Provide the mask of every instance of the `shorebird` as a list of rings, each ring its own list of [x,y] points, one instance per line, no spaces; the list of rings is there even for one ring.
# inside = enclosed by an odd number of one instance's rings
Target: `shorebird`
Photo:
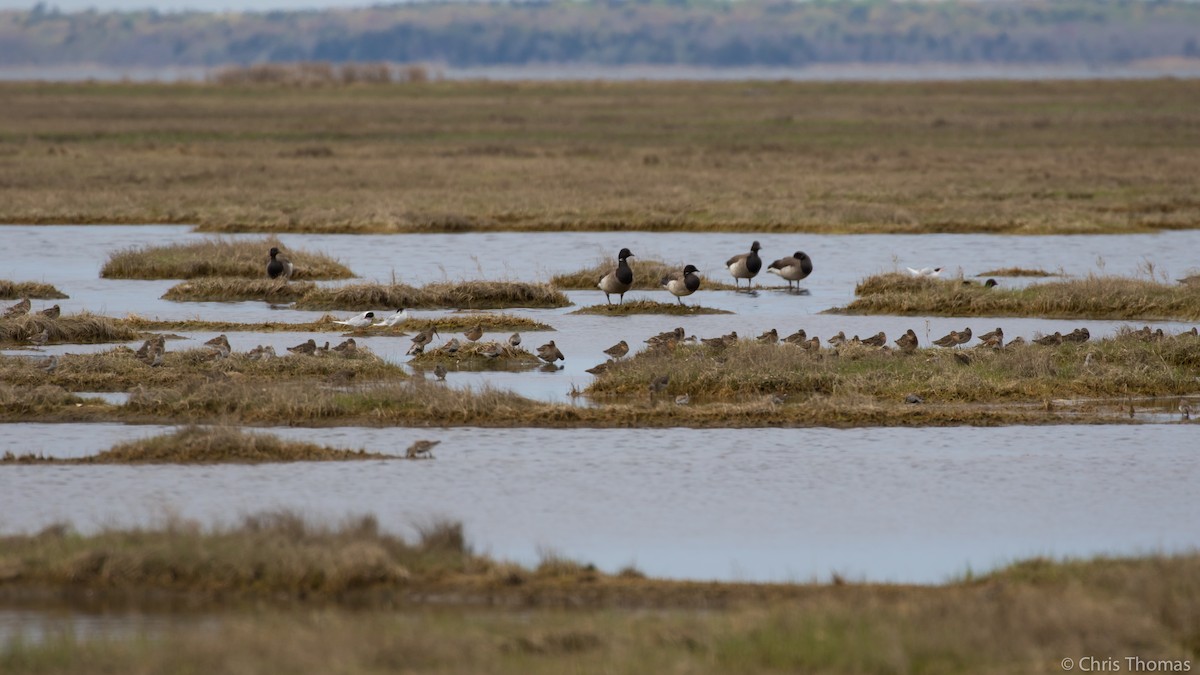
[[[685,394],[680,395],[675,398],[675,404],[681,406],[687,406],[690,402],[690,394],[685,393]]]
[[[331,351],[347,354],[353,354],[357,352],[357,344],[354,338],[349,338],[341,343],[333,347]]]
[[[1190,415],[1192,411],[1191,406],[1181,399],[1178,405],[1178,409],[1181,414],[1181,419],[1185,421],[1190,419]]]
[[[310,338],[307,342],[292,347],[288,347],[287,350],[292,353],[303,355],[311,355],[315,354],[317,347],[314,339]]]
[[[664,346],[674,342],[682,341],[685,336],[685,331],[682,327],[678,327],[670,331],[664,332],[651,337],[645,340],[645,343],[654,347]]]
[[[820,337],[814,336],[806,342],[801,344],[801,346],[808,351],[819,352],[821,348]]]
[[[489,359],[493,359],[497,358],[503,354],[503,349],[500,344],[493,342],[486,345],[480,349],[479,354]]]
[[[165,356],[165,349],[158,349],[154,352],[153,357],[149,362],[149,366],[153,368],[160,367],[163,365]]]
[[[838,333],[825,341],[830,345],[837,346],[841,345],[847,342],[847,340],[844,331],[839,331]]]
[[[518,333],[513,333],[508,339],[508,344],[514,348],[518,347],[521,343],[521,335]]]
[[[464,332],[464,335],[469,341],[474,342],[478,341],[484,334],[481,324],[477,324]]]
[[[48,329],[43,329],[41,332],[35,335],[31,335],[28,339],[30,343],[38,347],[44,346],[49,341],[49,334]]]
[[[959,332],[952,330],[950,333],[932,342],[934,344],[941,347],[950,347],[959,344]]]
[[[626,248],[622,248],[618,255],[618,263],[617,267],[600,278],[597,285],[606,295],[606,301],[611,304],[610,294],[618,294],[623,305],[623,295],[632,287],[634,279],[633,272],[627,261],[627,257],[636,257]]]
[[[444,381],[448,372],[446,368],[443,364],[440,363],[435,366],[433,373],[439,381]]]
[[[958,336],[955,343],[955,346],[961,345],[965,344],[971,340],[972,336],[972,332],[970,327],[966,327],[965,329],[957,334]]]
[[[398,308],[396,312],[383,318],[382,321],[373,324],[374,327],[391,327],[403,322],[407,321],[410,317],[408,310],[404,308]]]
[[[1019,347],[1023,346],[1027,343],[1024,338],[1019,336],[1012,340],[1007,343],[1007,347]]]
[[[326,341],[322,347],[317,348],[316,352],[321,355],[327,354],[330,350],[330,342]]]
[[[905,333],[893,342],[905,353],[911,353],[915,351],[919,344],[918,337],[912,329],[908,329]]]
[[[425,330],[420,332],[413,337],[411,341],[412,345],[406,354],[417,354],[422,353],[425,346],[429,344],[437,333],[435,326],[431,326]]]
[[[41,370],[49,374],[53,373],[57,368],[59,364],[59,356],[52,356],[42,364],[38,366]]]
[[[1062,336],[1063,342],[1082,343],[1087,342],[1090,338],[1090,333],[1086,327],[1082,327],[1074,330],[1070,333]]]
[[[861,340],[862,344],[869,346],[880,347],[884,346],[886,343],[886,336],[884,332],[880,331],[876,335]]]
[[[269,251],[270,259],[266,268],[267,274],[269,278],[274,279],[281,277],[286,280],[292,277],[294,270],[293,264],[286,257],[279,256],[280,250],[273,246]]]
[[[736,343],[738,341],[738,337],[736,331],[732,331],[732,332],[723,336],[712,338],[707,338],[701,339],[701,343],[707,346],[715,348],[724,348]]]
[[[442,441],[421,440],[417,440],[407,448],[405,457],[408,459],[417,459],[425,457],[433,460],[432,449]]]
[[[979,336],[978,337],[983,345],[998,348],[1003,347],[1003,331],[1001,327],[997,327],[997,328]]]
[[[755,339],[765,344],[775,344],[779,341],[777,330],[773,328],[768,331],[762,333]]]
[[[1061,333],[1056,331],[1053,335],[1045,335],[1041,337],[1033,339],[1034,343],[1047,346],[1060,345],[1063,341],[1063,337]]]
[[[905,403],[910,404],[921,404],[925,401],[918,395],[914,393],[906,394]]]
[[[3,316],[3,318],[12,318],[22,316],[28,313],[31,307],[31,303],[29,299],[25,298],[5,309]]]
[[[799,345],[807,341],[807,335],[805,329],[800,329],[782,339],[783,342]]]
[[[585,372],[595,375],[601,374],[609,369],[614,362],[612,359],[608,359],[608,360],[593,367],[585,370]]]
[[[141,360],[145,360],[152,357],[155,349],[165,349],[165,337],[160,334],[147,339],[135,354],[135,357]]]
[[[60,306],[56,304],[51,307],[41,310],[40,314],[50,319],[56,319],[60,316],[61,312]]]
[[[916,277],[935,278],[939,276],[943,268],[939,267],[926,267],[918,269],[907,267],[907,271],[913,276]]]
[[[682,297],[690,295],[699,288],[701,281],[697,274],[698,270],[694,265],[688,264],[683,268],[682,272],[673,273],[663,276],[660,281],[660,285],[667,288],[670,293],[677,297],[678,302],[682,305]]]
[[[807,254],[801,251],[796,251],[793,255],[775,261],[770,264],[767,271],[779,276],[788,282],[788,289],[791,290],[793,281],[799,289],[799,282],[811,274],[813,267],[811,259]]]
[[[359,329],[371,326],[375,315],[373,311],[366,311],[352,318],[344,320],[336,320],[332,323],[348,326],[355,329]]]
[[[263,361],[276,357],[276,354],[273,346],[267,346],[259,345],[248,352],[248,357],[250,360]]]
[[[229,356],[232,352],[231,346],[226,336],[222,334],[205,342],[205,346],[214,350],[219,358],[224,358]]]
[[[662,375],[652,379],[648,387],[651,398],[656,394],[666,389],[669,383],[669,375]]]
[[[565,360],[565,357],[557,347],[554,341],[551,341],[539,347],[537,353],[540,358],[548,363],[552,364],[557,360]]]
[[[740,285],[740,279],[748,279],[748,289],[751,281],[758,273],[762,266],[762,261],[758,254],[761,249],[759,242],[755,241],[751,244],[750,252],[736,255],[727,260],[725,264],[735,279],[735,285]]]
[[[447,354],[456,354],[461,348],[461,344],[457,338],[452,338],[444,344],[442,348]]]
[[[616,359],[624,357],[629,352],[629,347],[626,341],[622,340],[616,344],[604,350],[604,353]]]

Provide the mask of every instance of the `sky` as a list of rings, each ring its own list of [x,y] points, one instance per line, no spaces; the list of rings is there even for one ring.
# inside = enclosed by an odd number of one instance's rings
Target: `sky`
[[[190,10],[215,11],[237,10],[246,11],[265,11],[287,9],[315,9],[331,7],[352,7],[382,4],[381,0],[47,0],[47,6],[56,6],[63,11],[78,11],[94,8],[101,11],[124,10],[154,8],[164,12]],[[29,9],[36,4],[36,0],[0,0],[0,10],[9,9]]]

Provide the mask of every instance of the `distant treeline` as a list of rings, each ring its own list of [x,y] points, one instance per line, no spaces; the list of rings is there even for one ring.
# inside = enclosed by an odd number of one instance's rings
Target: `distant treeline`
[[[1175,0],[1075,0],[948,2],[741,0],[586,0],[507,3],[414,3],[358,9],[240,14],[129,12],[60,13],[41,4],[30,11],[0,11],[0,65],[107,64],[117,66],[197,66],[309,61],[429,62],[456,66],[556,64],[743,66],[795,66],[840,63],[1078,64],[1104,66],[1165,57],[1200,57],[1200,3]]]

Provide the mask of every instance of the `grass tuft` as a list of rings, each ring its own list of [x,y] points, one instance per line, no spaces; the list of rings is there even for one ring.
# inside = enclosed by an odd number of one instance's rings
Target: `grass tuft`
[[[64,299],[69,297],[50,284],[35,282],[17,282],[6,280],[0,280],[0,299],[7,300],[28,298],[37,299]]]
[[[0,462],[28,464],[217,464],[232,463],[249,464],[312,461],[339,461],[373,459],[397,459],[399,456],[332,448],[315,444],[281,439],[276,436],[259,432],[248,432],[232,427],[210,427],[186,426],[172,433],[120,444],[94,456],[69,459],[55,459],[32,455],[15,456],[9,452],[0,458]]]
[[[201,320],[160,320],[131,315],[118,321],[138,331],[193,332],[325,332],[393,335],[399,332],[418,332],[435,325],[440,332],[452,333],[464,331],[476,325],[481,325],[485,332],[529,331],[534,332],[555,330],[550,325],[525,317],[502,313],[471,313],[442,316],[432,319],[413,318],[394,327],[372,327],[368,329],[350,330],[345,325],[334,323],[336,317],[327,315],[316,321],[300,323],[268,322],[256,323],[225,322]]]
[[[208,238],[203,241],[156,246],[131,247],[113,252],[101,270],[101,277],[133,279],[190,279],[202,277],[236,277],[246,279],[266,279],[266,265],[269,259],[268,249],[275,247],[294,264],[293,280],[342,279],[353,277],[351,270],[325,254],[285,248],[276,236],[252,240],[232,240],[221,237]]]
[[[332,287],[315,288],[305,293],[296,303],[296,309],[362,311],[386,308],[435,309],[493,309],[515,307],[548,308],[568,306],[571,302],[564,294],[545,284],[517,282],[465,281],[461,282],[439,282],[417,287],[400,284],[350,284]]]
[[[886,314],[944,316],[1029,316],[1055,318],[1163,320],[1200,320],[1200,287],[1164,284],[1155,281],[1120,277],[1089,276],[1085,278],[1034,284],[1021,289],[987,288],[980,284],[964,285],[961,281],[920,278],[894,273],[869,277],[856,286],[857,298],[847,307],[830,311],[848,314]]]
[[[1039,269],[1033,269],[1017,267],[1009,267],[1007,268],[1001,268],[980,273],[976,276],[980,278],[987,277],[1047,277],[1064,276],[1060,273],[1054,273]]]
[[[662,302],[641,299],[628,301],[621,304],[603,304],[583,307],[570,313],[575,314],[585,314],[607,316],[625,316],[639,314],[658,314],[684,316],[693,315],[734,314],[730,311],[706,307],[696,304],[680,304],[676,302]]]
[[[69,343],[86,344],[113,342],[124,342],[137,339],[139,335],[137,331],[118,320],[83,312],[78,314],[61,315],[54,320],[38,314],[29,314],[19,317],[7,319],[0,319],[0,344],[28,344],[29,338],[46,331],[48,335],[47,344]]]
[[[199,277],[174,285],[161,297],[166,300],[188,302],[220,302],[261,301],[278,304],[293,303],[316,286],[311,282],[290,282],[279,279],[249,279],[233,277]]]

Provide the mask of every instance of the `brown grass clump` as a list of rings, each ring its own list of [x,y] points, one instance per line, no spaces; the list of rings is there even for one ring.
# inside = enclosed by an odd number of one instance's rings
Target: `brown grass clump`
[[[545,284],[514,282],[467,281],[463,282],[436,282],[419,288],[402,284],[351,284],[333,287],[314,288],[304,294],[296,303],[296,309],[362,311],[390,308],[437,309],[446,308],[469,309],[492,309],[514,307],[530,307],[539,308],[568,306],[570,302],[564,294]]]
[[[1038,403],[1055,398],[1190,395],[1200,390],[1194,375],[1200,364],[1200,338],[1189,336],[1147,342],[1130,333],[1111,339],[1046,347],[1033,344],[1002,349],[922,349],[911,355],[858,345],[815,353],[787,344],[770,345],[744,340],[722,350],[703,345],[679,345],[672,349],[649,349],[613,364],[593,381],[586,392],[602,400],[648,399],[647,385],[658,376],[669,375],[669,385],[659,395],[666,398],[685,393],[701,400],[737,401],[747,397],[786,394],[789,404],[798,399],[806,406],[839,397],[884,402],[900,402],[912,392],[932,403]]]
[[[116,320],[138,331],[185,332],[332,332],[370,335],[375,333],[392,335],[400,332],[413,333],[435,325],[440,332],[452,333],[463,331],[478,324],[487,332],[498,331],[554,331],[550,325],[525,317],[502,313],[472,313],[443,316],[433,319],[413,318],[394,327],[374,327],[367,329],[350,330],[346,325],[334,323],[336,317],[327,315],[313,322],[294,323],[272,322],[250,323],[210,321],[197,319],[180,321],[149,319],[135,315]],[[384,310],[377,310],[377,318],[385,318]]]
[[[216,237],[197,242],[127,248],[113,252],[101,270],[101,277],[135,279],[190,279],[200,277],[236,277],[248,279],[266,279],[266,265],[269,259],[268,250],[274,246],[294,264],[293,280],[344,279],[354,276],[350,270],[335,260],[323,254],[285,248],[276,236],[253,240],[232,240]]]
[[[1060,273],[1054,273],[1039,269],[1033,269],[1017,267],[1008,267],[983,272],[975,276],[982,278],[985,277],[1045,277],[1064,276]]]
[[[172,433],[120,444],[94,456],[70,459],[55,459],[32,455],[15,456],[8,452],[0,462],[17,463],[98,464],[208,464],[241,463],[248,464],[311,461],[339,461],[373,459],[397,459],[399,456],[332,448],[304,442],[284,440],[272,435],[258,432],[247,432],[235,427],[218,426],[214,427],[186,426]]]
[[[0,280],[0,299],[8,300],[28,298],[37,299],[64,299],[69,297],[50,284],[35,282],[17,282],[6,280]]]
[[[244,66],[230,66],[220,69],[211,78],[211,84],[229,87],[264,86],[291,87],[303,88],[354,85],[383,85],[401,82],[426,82],[431,78],[428,68],[419,64],[408,64],[395,70],[391,64],[359,62],[333,64],[326,62],[302,62],[298,63],[269,63]]]
[[[706,307],[696,304],[672,302],[662,302],[641,299],[629,301],[619,304],[602,304],[584,307],[570,313],[575,314],[589,314],[607,316],[625,316],[637,314],[659,314],[685,316],[691,315],[734,314],[731,311]]]
[[[920,278],[893,273],[869,277],[856,287],[857,298],[848,306],[834,311],[849,314],[885,314],[952,316],[1032,316],[1052,318],[1165,320],[1200,320],[1200,288],[1165,284],[1154,281],[1119,277],[1089,276],[1085,278],[1034,284],[1021,289],[987,288],[980,284],[964,285],[961,281]]]
[[[317,287],[311,282],[290,282],[280,279],[251,279],[232,277],[198,277],[173,286],[161,297],[166,300],[200,302],[220,301],[224,302],[247,301],[261,301],[280,304],[294,302]]]
[[[634,273],[633,290],[662,290],[661,279],[668,274],[680,272],[686,264],[671,264],[652,258],[639,258],[635,256],[630,265]],[[599,279],[616,267],[614,261],[606,260],[585,269],[570,273],[555,275],[550,282],[552,286],[566,290],[596,290]],[[700,290],[735,290],[735,285],[713,280],[701,275]]]
[[[0,344],[29,344],[29,338],[41,334],[44,330],[49,334],[47,344],[69,343],[84,344],[115,342],[124,342],[137,339],[138,332],[117,320],[84,312],[71,315],[61,315],[54,320],[36,313],[8,319],[0,319]]]
[[[211,381],[243,381],[249,384],[299,381],[313,384],[341,384],[407,378],[404,369],[381,359],[362,346],[352,354],[331,351],[310,356],[283,352],[275,358],[257,360],[244,353],[235,353],[220,359],[214,350],[199,348],[176,351],[168,347],[161,366],[153,367],[135,357],[134,351],[123,346],[106,352],[83,354],[68,354],[57,357],[57,367],[49,374],[41,367],[42,363],[26,358],[0,356],[0,379],[13,384],[32,386],[49,384],[75,391],[126,391],[135,387],[181,387]]]

